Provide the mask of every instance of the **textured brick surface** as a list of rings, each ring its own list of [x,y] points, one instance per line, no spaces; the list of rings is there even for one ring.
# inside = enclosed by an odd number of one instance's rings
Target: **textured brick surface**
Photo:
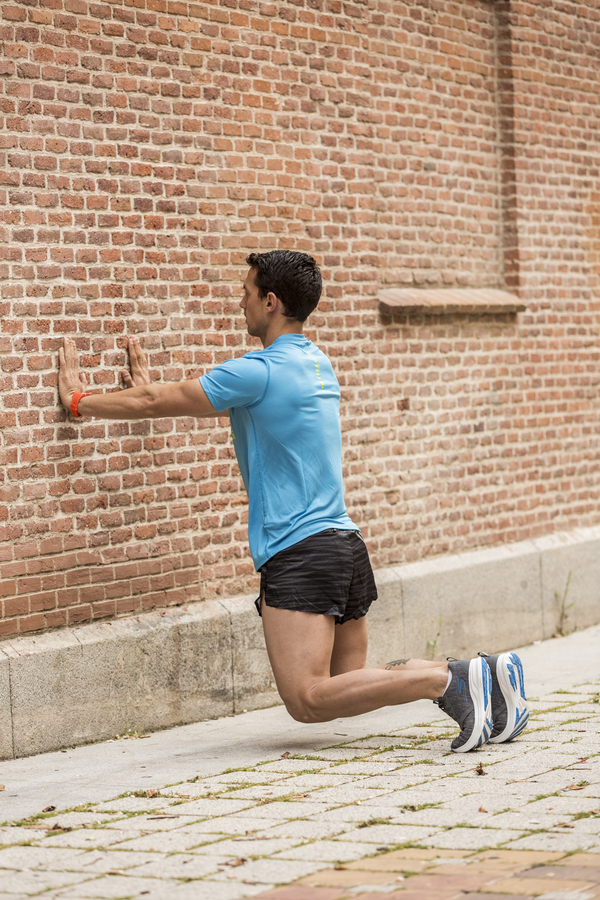
[[[0,10],[0,425],[0,632],[3,636],[253,590],[257,582],[246,547],[246,505],[225,418],[209,425],[190,419],[132,423],[72,422],[57,406],[55,352],[66,333],[74,336],[95,390],[116,389],[127,334],[139,334],[157,380],[187,378],[252,347],[237,313],[243,260],[248,250],[292,247],[314,253],[325,270],[325,296],[308,332],[330,354],[342,386],[346,501],[379,567],[595,523],[599,514],[598,291],[600,271],[600,194],[593,146],[598,124],[597,58],[600,23],[595,2],[570,3],[410,0],[406,3],[326,0],[168,2],[164,0],[14,0]],[[518,293],[529,309],[521,314],[380,317],[377,300],[380,288],[503,287]]]

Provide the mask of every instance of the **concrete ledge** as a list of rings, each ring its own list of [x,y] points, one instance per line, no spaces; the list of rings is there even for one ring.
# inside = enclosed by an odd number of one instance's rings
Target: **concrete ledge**
[[[526,304],[517,295],[493,288],[446,288],[438,289],[416,288],[390,288],[381,290],[378,297],[380,311],[385,315],[391,315],[395,313],[446,314],[454,313],[471,314],[502,313],[516,313],[526,309]]]
[[[233,683],[232,712],[238,713],[253,709],[266,708],[280,702],[276,692],[275,683],[265,646],[261,620],[256,611],[253,597],[242,597],[220,601],[230,618],[232,649],[232,660],[231,664]]]
[[[239,597],[153,612],[136,617],[0,642],[0,759],[20,757],[108,738],[129,730],[148,731],[269,706],[279,703],[252,597]],[[431,658],[474,655],[480,649],[494,652],[549,637],[560,628],[562,599],[570,572],[564,632],[600,623],[600,526],[381,570],[376,573],[380,596],[369,614],[370,646],[368,664],[375,665],[404,656]]]
[[[541,557],[541,580],[544,626],[544,638],[552,636],[557,630],[560,620],[563,595],[567,592],[564,604],[566,617],[565,631],[570,632],[600,623],[600,527],[595,527],[550,535],[533,541]]]
[[[539,553],[530,541],[406,565],[400,572],[403,594],[404,628],[407,654],[421,658],[470,657],[482,650],[511,648],[523,644],[525,635],[528,642],[542,638],[543,624]]]
[[[12,721],[12,706],[10,692],[10,667],[9,658],[5,655],[0,653],[0,759],[8,759],[14,756],[13,744]]]
[[[0,648],[10,668],[13,754],[18,757],[107,738],[131,729],[142,731],[231,714],[233,710],[232,644],[229,614],[219,603],[204,603],[193,609],[178,608],[146,615],[4,642]]]

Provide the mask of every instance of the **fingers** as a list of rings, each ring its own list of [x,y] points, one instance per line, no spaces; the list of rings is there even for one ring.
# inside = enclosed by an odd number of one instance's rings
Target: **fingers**
[[[74,342],[71,338],[65,337],[63,347],[59,348],[58,354],[59,362],[59,368],[67,375],[71,375],[78,372],[78,356],[76,347]]]
[[[68,337],[64,337],[64,347],[59,349],[59,357],[61,365],[67,370],[67,374],[72,375],[78,373],[79,365],[78,352],[74,340]]]
[[[142,366],[146,364],[146,357],[137,337],[133,337],[129,339],[129,346],[130,358],[132,365]]]
[[[76,346],[74,341],[69,338],[65,338],[65,355],[67,364],[74,367],[78,367],[78,355]]]
[[[68,387],[71,391],[78,390],[82,385],[87,386],[89,382],[87,374],[79,369],[78,351],[74,340],[70,337],[64,337],[63,347],[58,349],[59,369],[59,377],[64,383],[65,391]],[[128,388],[141,384],[150,383],[150,379],[146,354],[142,348],[137,337],[128,338],[131,372],[124,370],[120,373],[124,385]]]
[[[150,374],[148,368],[148,362],[146,354],[141,346],[137,337],[130,337],[128,343],[130,358],[130,363],[132,379],[131,386],[150,383]]]

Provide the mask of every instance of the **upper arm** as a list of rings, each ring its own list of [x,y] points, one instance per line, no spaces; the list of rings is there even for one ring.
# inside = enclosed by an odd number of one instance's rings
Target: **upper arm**
[[[262,400],[269,383],[269,367],[267,359],[257,353],[252,353],[238,358],[229,360],[215,367],[199,379],[200,384],[213,408],[217,410],[225,410],[252,406]]]
[[[187,416],[199,418],[221,416],[226,412],[216,410],[210,402],[198,379],[196,378],[158,387],[159,391],[155,401],[155,407],[156,417],[179,416]]]

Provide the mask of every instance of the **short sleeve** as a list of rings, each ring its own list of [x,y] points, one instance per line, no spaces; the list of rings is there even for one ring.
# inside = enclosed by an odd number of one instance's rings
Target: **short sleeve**
[[[206,374],[200,377],[199,381],[213,407],[220,412],[233,408],[248,407],[260,401],[264,395],[268,385],[269,377],[269,369],[267,360],[254,355],[247,355],[237,359],[230,360],[216,367]]]

